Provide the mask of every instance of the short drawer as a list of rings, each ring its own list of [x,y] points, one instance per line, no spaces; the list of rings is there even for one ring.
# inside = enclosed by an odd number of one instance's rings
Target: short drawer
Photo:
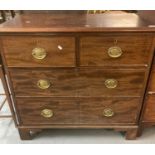
[[[141,106],[140,99],[141,98],[125,98],[127,97],[121,98],[117,98],[109,97],[111,98],[106,98],[84,99],[80,100],[80,123],[83,124],[100,124],[125,123],[136,123],[138,115],[138,111],[140,104]]]
[[[120,69],[122,70],[104,69],[58,69],[60,70],[54,69],[51,70],[45,69],[32,70],[28,69],[10,69],[10,74],[13,85],[14,91],[16,96],[59,96],[79,97],[82,96],[95,97],[118,96],[134,96],[138,97],[142,95],[144,84],[145,74],[145,70],[136,70],[132,69],[128,70]]]
[[[145,103],[146,105],[144,113],[143,120],[145,122],[155,122],[155,95],[148,95],[146,98]]]
[[[70,99],[63,99],[44,98],[16,98],[17,105],[17,109],[20,117],[20,120],[21,124],[29,125],[34,124],[32,125],[47,124],[75,124],[79,123],[79,105],[74,101]]]
[[[129,34],[131,35],[113,35],[95,36],[81,37],[80,42],[80,60],[81,66],[111,66],[140,65],[147,65],[149,61],[149,57],[151,53],[150,48],[152,43],[152,39],[153,38],[148,35],[144,34],[140,35],[133,35]]]
[[[63,37],[43,36],[15,36],[10,36],[6,37],[2,37],[3,46],[4,50],[5,58],[8,66],[11,67],[60,67],[66,66],[64,67],[70,67],[75,66],[75,41],[74,37]]]

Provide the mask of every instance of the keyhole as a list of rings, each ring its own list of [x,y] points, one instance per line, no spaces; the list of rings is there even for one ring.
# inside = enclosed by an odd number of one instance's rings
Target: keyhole
[[[118,42],[116,38],[114,41],[114,45],[117,45],[117,41]]]

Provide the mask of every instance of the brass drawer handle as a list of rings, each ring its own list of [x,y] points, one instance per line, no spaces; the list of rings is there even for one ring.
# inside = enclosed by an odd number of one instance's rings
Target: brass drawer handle
[[[112,109],[111,108],[107,108],[103,110],[103,116],[107,117],[111,117],[114,116],[114,113]]]
[[[32,56],[36,59],[41,60],[45,58],[47,54],[44,48],[34,48],[32,51]]]
[[[53,117],[54,114],[52,110],[50,109],[45,109],[41,111],[41,116],[46,117],[44,118],[49,118]]]
[[[118,84],[117,80],[113,79],[107,79],[105,82],[105,86],[109,89],[111,89],[116,88]]]
[[[114,47],[110,47],[108,50],[108,55],[112,58],[116,58],[121,57],[121,56],[123,53],[121,48],[117,46],[112,46]]]
[[[37,85],[40,89],[48,89],[51,85],[51,83],[47,80],[40,79],[42,80],[38,80]]]

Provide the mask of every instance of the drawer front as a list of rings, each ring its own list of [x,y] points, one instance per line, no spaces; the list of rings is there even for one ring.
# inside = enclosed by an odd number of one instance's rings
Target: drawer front
[[[99,37],[101,36],[95,37],[82,37],[80,40],[80,50],[81,66],[114,66],[135,65],[144,65],[148,64],[150,54],[150,49],[152,41],[152,39],[149,35],[133,36],[127,35],[129,36],[120,36],[122,35],[117,36],[113,36],[107,35],[108,36]]]
[[[146,104],[143,120],[145,122],[155,122],[155,95],[148,95],[145,101],[146,103]]]
[[[75,41],[74,37],[54,37],[50,36],[42,37],[38,37],[32,36],[34,37],[28,36],[7,36],[9,37],[4,37],[2,38],[4,50],[4,52],[6,60],[8,66],[13,67],[46,67],[50,66],[57,67],[65,66],[66,67],[70,67],[75,66]]]
[[[132,124],[136,123],[138,109],[139,103],[139,98],[90,98],[92,99],[87,98],[83,99],[75,98],[69,99],[61,98],[57,99],[49,98],[17,98],[17,107],[20,118],[21,123],[27,125],[31,125],[31,124],[35,125],[42,124],[90,124],[94,125],[97,124],[115,124],[128,123]],[[113,115],[106,111],[111,108]]]
[[[76,92],[76,83],[75,85],[76,79],[76,75],[74,70],[70,69],[48,70],[44,69],[34,70],[16,69],[12,69],[10,73],[13,84],[14,91],[16,96],[47,96],[51,97],[52,96],[73,96],[77,95]],[[48,82],[49,82],[49,86],[48,88],[48,83],[47,84],[45,83],[47,85],[44,90],[38,85],[40,80],[44,80]]]
[[[118,96],[141,96],[142,94],[144,82],[145,72],[144,70],[115,70],[111,69],[107,70],[99,69],[91,69],[93,70],[85,69],[81,69],[77,70],[72,69],[46,70],[36,70],[14,69],[10,69],[10,74],[13,85],[14,91],[16,96],[70,96],[74,97],[85,96],[97,97]],[[43,79],[49,83],[45,83],[45,89],[41,89],[38,84],[38,82]],[[44,83],[43,86],[44,88]]]
[[[144,70],[125,70],[121,69],[119,70],[109,69],[105,70],[101,69],[87,70],[83,70],[81,69],[78,74],[77,89],[79,96],[105,97],[112,96],[141,96],[142,94],[144,82],[145,72]]]
[[[64,100],[59,99],[47,98],[16,98],[18,112],[19,114],[21,123],[26,125],[29,124],[33,124],[37,125],[42,124],[75,124],[79,122],[79,108],[77,103],[72,100],[68,99],[62,99]]]
[[[155,63],[154,63],[152,68],[152,72],[150,77],[149,84],[148,91],[155,92]]]
[[[121,123],[136,123],[136,121],[138,113],[138,108],[140,105],[140,103],[139,98],[114,98],[110,97],[112,98],[92,99],[86,100],[81,100],[80,103],[80,123],[83,124],[100,124]]]

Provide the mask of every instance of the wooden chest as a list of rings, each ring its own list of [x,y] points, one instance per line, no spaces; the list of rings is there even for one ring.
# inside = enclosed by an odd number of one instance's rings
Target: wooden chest
[[[35,14],[18,16],[14,19],[0,26],[0,35],[1,53],[3,61],[5,73],[8,80],[8,87],[10,87],[12,103],[10,103],[15,122],[17,126],[22,139],[30,139],[33,132],[49,128],[111,128],[120,131],[126,131],[126,139],[135,139],[138,133],[140,120],[140,115],[142,110],[144,98],[152,62],[154,49],[154,28],[148,28],[148,24],[134,14],[110,14],[96,15],[82,14],[78,15],[74,14],[59,14],[55,15],[51,14]],[[153,122],[155,119],[155,111],[152,115]],[[147,99],[153,101],[154,97]]]

